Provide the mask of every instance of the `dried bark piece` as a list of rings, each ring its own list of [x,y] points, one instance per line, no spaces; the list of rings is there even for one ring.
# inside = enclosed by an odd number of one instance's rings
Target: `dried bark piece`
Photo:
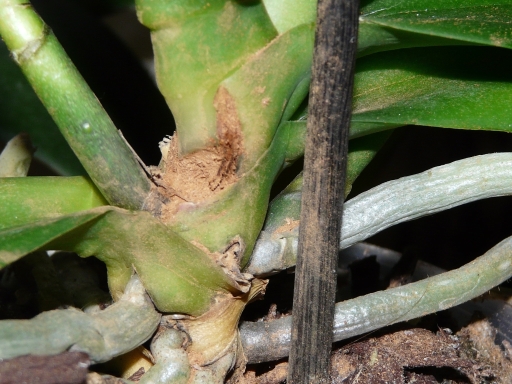
[[[57,355],[45,356],[26,355],[0,362],[0,384],[17,384],[21,383],[28,384],[80,384],[84,383],[88,372],[88,368],[91,363],[88,354],[81,352],[65,352]]]

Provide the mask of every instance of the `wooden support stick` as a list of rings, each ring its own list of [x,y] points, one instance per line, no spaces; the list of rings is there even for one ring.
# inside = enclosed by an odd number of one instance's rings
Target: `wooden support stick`
[[[309,101],[308,132],[306,142],[300,232],[294,296],[291,351],[289,359],[290,365],[287,382],[296,384],[309,383],[330,383],[330,358],[335,299],[337,255],[339,246],[344,190],[355,58],[357,44],[358,0],[319,0],[317,10],[317,27]]]

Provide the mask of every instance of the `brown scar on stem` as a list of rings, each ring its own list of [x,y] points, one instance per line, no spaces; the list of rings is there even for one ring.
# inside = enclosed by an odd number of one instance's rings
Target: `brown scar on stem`
[[[236,177],[237,161],[240,156],[243,152],[243,143],[241,131],[241,123],[239,119],[235,101],[226,88],[220,86],[214,99],[214,107],[217,112],[217,133],[223,154],[223,161],[222,165],[219,169],[218,176],[226,178]]]
[[[274,232],[275,234],[279,234],[289,232],[298,227],[300,223],[300,220],[294,220],[289,218],[285,218],[285,223],[277,228]]]
[[[239,179],[237,172],[239,159],[244,150],[241,125],[235,101],[226,88],[220,87],[215,96],[213,105],[217,112],[216,117],[216,141],[197,151],[183,155],[180,152],[177,133],[161,142],[162,159],[158,167],[148,167],[155,189],[169,200],[161,210],[161,217],[164,222],[171,221],[173,217],[180,209],[184,208],[183,203],[198,204],[205,202],[221,191],[233,184]]]
[[[118,133],[127,146],[130,150],[140,166],[146,174],[149,179],[155,186],[160,187],[167,189],[159,180],[161,176],[160,172],[157,171],[157,167],[150,166],[148,167],[129,143],[123,135],[121,130],[118,130]],[[170,192],[175,195],[181,198],[181,196],[177,195],[171,188]]]

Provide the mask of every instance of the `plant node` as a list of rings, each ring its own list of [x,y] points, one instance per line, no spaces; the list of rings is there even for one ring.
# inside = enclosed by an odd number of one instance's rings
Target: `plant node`
[[[217,93],[214,104],[217,111],[217,142],[191,153],[183,155],[180,150],[178,133],[163,139],[160,143],[162,158],[158,167],[150,167],[151,176],[155,183],[153,187],[164,200],[159,216],[162,221],[166,223],[172,222],[175,214],[180,211],[193,209],[197,206],[213,201],[218,194],[232,185],[239,179],[237,172],[239,160],[243,152],[243,142],[241,127],[234,100],[225,88],[221,87]]]

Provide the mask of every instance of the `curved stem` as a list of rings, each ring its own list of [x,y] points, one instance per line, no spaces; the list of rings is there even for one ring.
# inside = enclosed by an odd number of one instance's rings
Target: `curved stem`
[[[343,231],[344,236],[339,247],[345,248],[352,244],[363,240],[387,228],[400,223],[446,210],[467,203],[490,197],[504,196],[512,194],[512,153],[497,153],[488,155],[477,156],[436,167],[421,173],[384,183],[352,199],[346,204]]]
[[[0,0],[0,33],[15,60],[21,68],[37,94],[86,170],[97,186],[111,204],[128,209],[140,209],[149,190],[150,183],[130,150],[118,133],[113,123],[97,99],[76,69],[53,34],[25,0]]]
[[[384,183],[355,197],[345,203],[343,215],[341,249],[346,248],[396,224],[440,212],[467,203],[487,198],[512,194],[512,153],[498,153],[473,157],[430,169],[425,172]],[[273,224],[268,230],[264,228],[256,244],[254,252],[246,271],[258,276],[271,274],[295,265],[298,230],[298,226],[288,231],[284,231]],[[294,188],[287,198],[288,204],[296,206],[300,200],[300,189]]]
[[[122,298],[117,302],[100,312],[88,314],[73,308],[45,312],[30,320],[5,320],[0,322],[0,359],[6,359],[28,354],[44,355],[60,353],[67,350],[86,352],[94,363],[104,362],[133,349],[150,338],[159,324],[161,315],[155,310],[140,281],[135,274],[128,285]]]
[[[333,334],[335,342],[366,333],[385,326],[412,319],[453,307],[479,296],[512,276],[512,237],[509,237],[475,260],[458,269],[403,286],[370,294],[336,304]],[[287,356],[291,343],[291,324],[293,315],[281,319],[268,322],[246,322],[241,325],[240,332],[245,353],[250,363],[255,363],[274,360]]]
[[[191,368],[188,356],[182,345],[186,342],[184,339],[184,333],[177,329],[161,327],[159,331],[153,339],[151,343],[151,351],[156,364],[140,379],[139,384],[167,383],[172,384],[186,384],[189,380]]]

